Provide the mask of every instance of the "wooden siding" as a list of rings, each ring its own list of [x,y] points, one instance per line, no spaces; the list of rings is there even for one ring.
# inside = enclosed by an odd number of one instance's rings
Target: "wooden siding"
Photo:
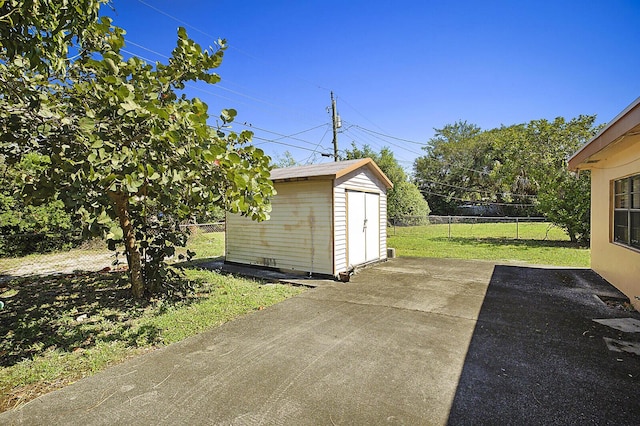
[[[336,187],[334,190],[334,269],[336,274],[347,270],[347,223],[346,218],[347,214],[346,207],[346,193],[343,187],[342,189]]]
[[[292,182],[275,182],[277,194],[272,201],[271,220],[259,223],[238,215],[229,214],[227,218],[226,251],[226,261],[271,267],[288,270],[334,275],[332,256],[333,252],[331,219],[333,214],[332,203],[332,180],[324,181]]]
[[[366,168],[360,168],[336,180],[334,190],[334,269],[336,274],[348,270],[347,247],[347,220],[346,191],[347,189],[359,191],[380,193],[380,259],[387,259],[386,236],[386,226],[387,222],[386,215],[387,210],[386,189],[386,185],[377,178],[373,172]]]

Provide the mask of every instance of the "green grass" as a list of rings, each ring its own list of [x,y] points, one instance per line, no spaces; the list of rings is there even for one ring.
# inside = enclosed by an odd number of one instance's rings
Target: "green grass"
[[[51,269],[65,269],[69,262],[75,262],[79,269],[90,266],[92,270],[98,269],[95,262],[88,260],[83,260],[86,264],[78,263],[78,258],[89,256],[101,257],[104,266],[110,266],[113,253],[108,250],[106,244],[99,240],[93,240],[87,245],[65,251],[43,254],[32,254],[24,257],[0,258],[0,275],[4,273],[9,275],[17,268],[22,268],[26,265],[40,265],[44,264],[51,265]],[[186,253],[187,249],[196,253],[193,264],[203,260],[223,256],[225,247],[224,240],[224,232],[205,233],[197,231],[189,237],[186,248],[176,247],[176,256],[168,261],[173,262],[179,261],[178,255]],[[120,260],[124,262],[124,256],[120,255]]]
[[[59,276],[20,278],[0,285],[0,296],[6,307],[0,312],[0,335],[4,336],[0,343],[0,412],[21,405],[42,394],[66,385],[123,360],[191,336],[253,311],[259,310],[302,292],[302,288],[266,283],[221,275],[211,271],[186,269],[187,277],[198,282],[195,294],[177,301],[159,300],[136,302],[131,299],[129,286],[122,279],[122,273],[87,273]]]
[[[225,249],[225,236],[224,232],[216,232],[206,233],[197,231],[190,236],[185,250],[179,249],[176,251],[179,253],[184,252],[188,249],[196,253],[195,259],[203,259],[219,257],[224,255]]]
[[[155,300],[148,302],[131,301],[129,287],[122,278],[122,273],[82,273],[60,276],[18,278],[0,285],[0,298],[6,305],[0,312],[0,407],[0,412],[22,404],[40,395],[94,373],[123,360],[180,340],[229,321],[239,316],[271,305],[301,292],[301,288],[269,284],[221,275],[215,272],[186,268],[187,277],[198,282],[196,293],[179,301]],[[589,250],[572,245],[562,230],[544,223],[519,223],[517,240],[515,224],[453,224],[449,235],[449,225],[433,225],[388,228],[388,246],[396,248],[398,256],[437,257],[515,261],[572,267],[589,266]],[[197,253],[193,266],[200,260],[218,257],[224,254],[224,233],[196,233],[190,237],[187,248]],[[37,255],[16,259],[0,259],[0,271],[16,265],[45,262],[57,255]],[[69,260],[88,251],[76,249],[67,252]],[[99,254],[105,250],[91,250]]]
[[[547,223],[520,223],[517,230],[518,238],[516,240],[516,223],[489,223],[487,224],[451,224],[451,237],[449,237],[449,225],[434,225],[388,228],[388,247],[395,247],[397,256],[474,259],[502,261],[516,261],[534,264],[576,267],[588,267],[590,263],[590,249],[579,247],[572,243],[562,230]]]

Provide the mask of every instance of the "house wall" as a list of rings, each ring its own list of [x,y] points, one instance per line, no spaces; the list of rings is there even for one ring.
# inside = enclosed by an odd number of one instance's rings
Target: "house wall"
[[[274,184],[277,194],[272,200],[272,210],[270,220],[259,223],[236,214],[227,214],[226,249],[226,261],[272,267],[281,269],[321,274],[334,275],[332,257],[333,253],[332,230],[332,180],[312,180],[296,182],[278,182]]]
[[[380,194],[380,214],[379,218],[380,228],[380,259],[387,259],[387,247],[386,240],[387,210],[386,187],[368,168],[364,167],[352,172],[336,180],[334,188],[334,240],[335,244],[334,249],[334,266],[336,273],[347,271],[349,267],[348,261],[347,248],[348,241],[347,236],[347,199],[346,190],[357,190],[367,192],[372,192]]]
[[[628,296],[636,308],[640,310],[640,301],[635,297],[640,297],[640,251],[619,245],[612,242],[612,210],[613,202],[612,189],[613,181],[627,176],[640,173],[640,144],[636,143],[622,150],[616,149],[615,145],[610,148],[611,152],[606,158],[593,165],[591,169],[592,192],[591,199],[591,268]]]

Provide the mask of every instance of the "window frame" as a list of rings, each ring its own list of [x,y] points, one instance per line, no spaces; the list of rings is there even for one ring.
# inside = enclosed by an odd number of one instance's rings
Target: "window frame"
[[[611,236],[611,242],[636,251],[640,251],[640,174],[634,174],[623,178],[612,180]]]

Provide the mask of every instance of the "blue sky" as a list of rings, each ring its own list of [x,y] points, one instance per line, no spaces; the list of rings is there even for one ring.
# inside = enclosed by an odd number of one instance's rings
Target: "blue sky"
[[[636,0],[576,1],[418,1],[314,1],[113,0],[114,12],[104,11],[127,31],[127,52],[162,63],[174,48],[178,26],[185,26],[189,35],[204,47],[223,37],[230,44],[221,67],[217,71],[223,79],[218,85],[190,85],[186,92],[207,102],[214,117],[221,108],[235,108],[239,114],[233,127],[237,132],[251,126],[256,136],[255,143],[276,159],[288,150],[298,162],[331,160],[318,154],[332,152],[330,101],[330,90],[335,94],[343,126],[337,138],[341,149],[368,144],[376,150],[388,145],[404,167],[410,170],[414,159],[422,153],[419,143],[426,143],[434,134],[435,129],[462,119],[486,129],[543,118],[572,117],[582,114],[597,114],[599,123],[608,122],[640,95],[640,2]]]

